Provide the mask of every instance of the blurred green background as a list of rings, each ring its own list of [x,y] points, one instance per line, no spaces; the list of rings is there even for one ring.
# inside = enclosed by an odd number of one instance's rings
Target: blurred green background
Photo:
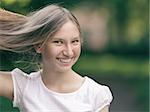
[[[111,89],[114,98],[112,104],[110,108],[112,112],[149,112],[149,28],[149,0],[0,0],[0,4],[1,8],[26,15],[28,12],[33,11],[42,7],[49,4],[56,3],[60,4],[71,10],[75,15],[78,19],[81,25],[82,31],[82,35],[84,39],[83,48],[81,56],[78,62],[75,65],[73,69],[82,75],[87,75],[102,84],[108,85]],[[9,52],[4,51],[0,51],[0,70],[11,70],[17,67],[22,69],[27,72],[32,71],[24,69],[24,65],[19,64],[15,64],[14,60],[18,57],[18,60],[20,55]],[[19,112],[17,108],[12,108],[12,103],[7,99],[3,97],[0,97],[0,112]]]

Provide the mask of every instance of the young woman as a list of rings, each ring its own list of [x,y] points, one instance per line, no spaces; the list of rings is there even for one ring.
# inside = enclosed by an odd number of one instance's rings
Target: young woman
[[[0,50],[7,50],[15,52],[20,52],[34,54],[34,58],[39,55],[41,56],[41,61],[42,67],[39,71],[28,74],[17,68],[16,68],[10,72],[0,72],[0,96],[5,96],[13,101],[13,106],[19,108],[23,112],[109,112],[109,106],[112,100],[112,94],[107,86],[101,85],[96,82],[87,76],[83,77],[74,71],[73,71],[72,67],[78,59],[80,55],[82,39],[81,35],[80,26],[77,20],[73,14],[65,8],[55,5],[49,5],[44,8],[25,17],[25,16],[14,15],[12,12],[10,15],[18,16],[17,21],[4,21],[0,18],[0,22],[3,27],[0,27]]]

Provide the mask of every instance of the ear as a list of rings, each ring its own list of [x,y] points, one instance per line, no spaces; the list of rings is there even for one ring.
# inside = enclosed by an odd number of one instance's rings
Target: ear
[[[42,51],[42,45],[40,44],[36,45],[34,45],[34,48],[37,53],[41,53]]]

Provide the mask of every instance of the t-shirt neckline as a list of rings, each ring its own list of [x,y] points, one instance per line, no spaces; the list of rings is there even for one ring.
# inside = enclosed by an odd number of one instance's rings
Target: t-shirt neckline
[[[61,96],[65,96],[77,94],[79,92],[83,90],[81,89],[84,89],[87,84],[86,85],[88,78],[87,76],[82,77],[84,78],[84,80],[81,86],[76,90],[72,92],[65,93],[57,92],[46,87],[42,79],[41,74],[40,75],[40,82],[42,86],[48,93]]]

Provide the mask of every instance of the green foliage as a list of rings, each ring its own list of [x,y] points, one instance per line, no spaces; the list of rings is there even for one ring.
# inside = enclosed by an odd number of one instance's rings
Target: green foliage
[[[148,43],[142,44],[144,43],[140,43],[140,41],[144,40],[146,41],[148,37],[149,31],[148,32],[149,12],[149,5],[148,7],[149,1],[147,0],[110,0],[112,1],[106,0],[79,0],[1,0],[0,5],[3,8],[5,8],[12,11],[17,12],[24,14],[26,14],[30,11],[32,11],[53,3],[60,4],[70,9],[79,8],[83,6],[84,7],[92,7],[101,13],[99,10],[102,8],[108,13],[109,18],[108,29],[109,43],[110,47],[118,47],[123,46],[121,45],[131,48],[133,44],[137,49],[138,47],[137,51],[144,46],[148,44]]]
[[[148,76],[148,59],[137,58],[133,57],[125,56],[120,56],[108,54],[106,55],[95,55],[93,56],[89,55],[81,56],[81,57],[77,63],[74,67],[75,70],[85,73],[92,74],[107,75],[118,74],[125,77],[131,77],[136,75],[143,76]]]
[[[94,55],[87,55],[88,53],[82,55],[81,57],[74,67],[75,70],[83,75],[91,75],[94,77],[110,77],[114,78],[119,77],[118,80],[123,79],[127,79],[126,82],[130,88],[134,90],[136,94],[137,104],[140,108],[144,110],[148,110],[148,74],[149,76],[148,69],[148,53],[149,48],[148,41],[149,33],[148,29],[149,15],[149,11],[148,0],[91,0],[34,0],[0,0],[0,7],[5,9],[24,14],[26,14],[30,11],[32,11],[49,4],[53,3],[57,3],[70,9],[78,8],[76,7],[80,6],[93,7],[98,10],[102,7],[108,11],[109,20],[108,25],[108,30],[109,40],[107,50],[106,50],[108,54]],[[0,53],[1,57],[0,58],[0,69],[5,70],[10,70],[18,65],[13,66],[13,60],[11,58],[9,53]],[[18,109],[12,107],[12,103],[7,98],[0,97],[0,112],[18,112]],[[121,56],[117,55],[118,53],[123,55]],[[132,80],[128,80],[129,78],[133,78]],[[140,55],[144,55],[141,58]],[[130,56],[127,55],[130,53]],[[90,18],[90,13],[89,16]]]
[[[9,99],[2,97],[0,97],[0,112],[19,112],[19,109],[17,108],[13,108],[12,103]]]
[[[126,57],[128,56],[119,56],[107,54],[108,55],[82,55],[81,57],[74,67],[74,69],[78,72],[83,75],[88,75],[94,77],[98,80],[104,78],[108,78],[108,76],[110,80],[108,81],[112,82],[114,78],[115,79],[120,80],[124,80],[126,84],[131,90],[135,92],[136,106],[137,104],[140,109],[145,111],[148,110],[148,57],[147,59],[131,57],[132,56]],[[18,109],[14,108],[12,108],[12,102],[9,100],[5,98],[1,97],[0,100],[0,112],[18,112]]]

